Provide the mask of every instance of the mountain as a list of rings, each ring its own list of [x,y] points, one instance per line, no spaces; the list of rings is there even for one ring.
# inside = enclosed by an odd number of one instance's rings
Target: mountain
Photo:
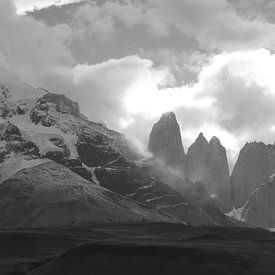
[[[231,212],[230,215],[253,226],[259,227],[270,228],[275,228],[275,178],[273,174],[269,180],[261,184],[252,192],[244,206]]]
[[[0,125],[0,213],[3,218],[0,223],[0,227],[41,227],[67,225],[73,222],[80,223],[86,222],[91,223],[130,222],[145,221],[180,222],[194,225],[211,224],[225,224],[227,220],[223,220],[204,209],[205,206],[194,199],[190,200],[181,192],[172,187],[168,178],[163,178],[158,174],[153,174],[148,166],[139,165],[142,157],[124,135],[109,129],[102,124],[90,121],[81,114],[78,104],[72,101],[64,95],[55,94],[41,88],[34,90],[34,94],[23,108],[15,108],[24,98],[13,100],[7,99],[7,105],[8,115],[2,113]],[[175,118],[169,114],[164,119],[169,124],[175,125]],[[14,91],[11,84],[5,83],[11,95]],[[182,152],[181,156],[184,152],[181,144]]]
[[[95,170],[96,176],[102,186],[127,198],[138,202],[143,206],[152,208],[169,214],[188,224],[196,225],[211,224],[220,224],[219,221],[210,216],[203,210],[193,204],[180,193],[175,190],[168,185],[156,178],[149,175],[146,170],[134,165],[126,170],[121,167],[105,168],[99,168]]]
[[[188,152],[186,157],[186,161],[188,169],[188,177],[191,181],[196,182],[202,182],[211,196],[215,199],[222,210],[226,212],[232,209],[230,186],[229,171],[227,157],[225,148],[221,144],[217,137],[212,137],[210,141],[208,142],[201,132],[198,137],[194,143],[189,147]]]
[[[246,143],[240,152],[238,159],[234,167],[231,177],[232,190],[235,208],[237,209],[244,206],[251,194],[262,183],[268,181],[270,176],[274,174],[275,168],[275,145],[266,145],[261,142],[253,142],[251,143]]]
[[[180,128],[175,115],[173,112],[169,112],[163,114],[158,122],[154,124],[150,134],[149,140],[148,149],[154,156],[164,161],[169,166],[178,168],[183,169],[184,165],[185,154],[183,149]]]
[[[1,216],[0,227],[4,228],[9,227],[49,227],[82,223],[130,222],[143,221],[172,221],[174,220],[158,213],[158,212],[143,208],[136,203],[127,199],[81,177],[64,166],[49,160],[33,160],[23,159],[23,168],[0,183],[0,210]]]
[[[205,187],[201,182],[193,182],[184,176],[184,174],[180,170],[169,167],[161,162],[154,160],[146,159],[139,162],[139,166],[147,170],[151,177],[157,178],[168,185],[173,189],[182,194],[185,198],[199,209],[205,214],[212,220],[210,223],[218,224],[222,225],[231,224],[226,216],[222,212],[217,205],[216,201],[212,199]]]

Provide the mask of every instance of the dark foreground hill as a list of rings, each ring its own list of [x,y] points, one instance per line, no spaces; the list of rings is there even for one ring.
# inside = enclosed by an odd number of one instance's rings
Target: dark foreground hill
[[[83,275],[88,274],[198,274],[225,274],[274,274],[275,266],[275,234],[264,229],[229,227],[221,227],[207,226],[193,227],[181,224],[157,223],[149,224],[134,224],[90,225],[67,228],[37,230],[36,229],[5,231],[0,231],[0,274],[33,274],[38,275],[51,274],[79,274]]]

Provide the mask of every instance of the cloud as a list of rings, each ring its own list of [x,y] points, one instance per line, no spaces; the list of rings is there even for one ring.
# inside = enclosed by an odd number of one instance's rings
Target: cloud
[[[71,29],[66,25],[57,25],[53,27],[49,27],[42,23],[28,17],[18,16],[16,13],[16,9],[12,1],[8,0],[0,0],[0,61],[2,66],[17,74],[25,80],[34,83],[38,83],[40,75],[54,67],[72,64],[74,63],[74,59],[67,46],[71,38]]]
[[[254,20],[249,20],[244,17],[239,16],[234,8],[225,0],[196,0],[192,1],[186,0],[172,0],[168,2],[164,0],[154,0],[150,1],[151,5],[156,11],[159,17],[168,25],[175,28],[182,33],[195,37],[202,48],[214,50],[226,50],[249,49],[263,47],[274,47],[274,40],[272,34],[274,31],[274,25],[256,19]]]
[[[238,151],[246,141],[263,141],[269,143],[274,143],[274,130],[275,112],[274,108],[275,100],[275,83],[273,73],[275,66],[275,56],[270,51],[263,49],[247,51],[238,51],[230,53],[223,53],[214,57],[209,65],[208,65],[200,72],[198,82],[191,88],[196,90],[196,98],[200,99],[204,98],[213,99],[212,103],[204,117],[197,114],[199,122],[196,127],[192,127],[193,123],[189,126],[189,134],[194,133],[198,134],[199,130],[205,131],[209,139],[211,134],[218,136],[229,150],[230,155],[235,158]],[[184,121],[184,108],[181,112],[181,116]]]
[[[96,1],[87,2],[70,8],[65,7],[52,10],[43,13],[36,13],[35,18],[40,18],[51,26],[54,22],[65,23],[71,32],[71,40],[68,46],[77,63],[97,64],[113,58],[120,59],[127,56],[138,55],[142,58],[152,60],[156,66],[168,66],[180,85],[182,81],[189,82],[194,82],[203,65],[208,62],[208,58],[224,51],[250,50],[264,47],[274,49],[274,35],[275,28],[271,21],[253,16],[245,16],[243,12],[238,12],[235,2],[240,0],[173,0],[169,1],[161,0],[142,1],[132,0],[122,1],[118,0],[110,1]],[[269,0],[260,0],[265,4]],[[256,5],[245,4],[250,7]],[[249,1],[239,1],[243,3]]]
[[[101,5],[99,5],[95,2],[91,2],[79,7],[73,17],[73,23],[77,28],[84,29],[89,32],[93,32],[97,34],[105,36],[112,35],[112,32],[119,31],[119,28],[125,27],[129,29],[133,29],[139,26],[144,26],[148,27],[147,31],[150,31],[156,35],[165,36],[169,33],[166,25],[161,18],[159,18],[153,9],[147,9],[147,5],[142,2],[134,1],[125,1],[121,2],[117,1],[107,1]]]
[[[274,13],[275,9],[275,2],[272,0],[252,0],[248,1],[244,0],[228,0],[229,3],[234,7],[236,11],[240,16],[254,20],[256,19],[261,20],[267,22],[274,23],[275,21],[275,17]]]
[[[63,14],[57,12],[55,21],[50,15],[50,21],[66,22],[70,27],[72,32],[72,40],[69,47],[78,63],[97,64],[112,58],[118,59],[133,55],[138,55],[142,58],[151,60],[158,66],[168,66],[177,79],[179,84],[183,81],[188,82],[194,81],[203,65],[207,62],[210,56],[226,51],[231,51],[257,49],[262,47],[273,49],[275,28],[273,24],[260,18],[243,16],[238,11],[233,4],[225,0],[176,0],[166,1],[162,0],[142,1],[120,1],[90,1]]]
[[[14,0],[14,1],[16,8],[18,14],[24,14],[29,11],[32,11],[36,9],[40,9],[48,7],[53,5],[60,6],[71,3],[74,3],[84,1],[82,0]]]
[[[45,75],[43,82],[46,87],[54,90],[58,87],[64,87],[67,91],[68,95],[79,102],[86,115],[92,118],[101,119],[109,125],[117,129],[125,128],[127,121],[131,121],[135,115],[142,116],[149,116],[154,118],[167,108],[163,103],[160,107],[160,100],[156,93],[160,93],[159,87],[173,83],[174,78],[167,67],[154,67],[152,61],[147,59],[142,59],[137,56],[129,56],[121,59],[113,59],[94,65],[90,65],[84,64],[73,67],[64,67]],[[151,108],[151,104],[155,104],[155,108]],[[158,102],[151,102],[151,100],[158,100]],[[156,110],[156,107],[165,109]]]
[[[240,15],[236,10],[234,5],[225,0],[170,0],[132,1],[107,1],[100,5],[96,2],[88,2],[77,9],[71,20],[72,27],[78,35],[77,37],[89,46],[92,44],[98,45],[101,41],[101,44],[106,53],[109,51],[108,44],[111,43],[113,52],[119,53],[118,45],[123,47],[125,55],[131,55],[133,47],[136,51],[142,48],[144,52],[152,50],[154,51],[165,47],[173,51],[181,51],[184,49],[197,51],[202,50],[219,52],[224,50],[231,51],[253,49],[264,47],[273,49],[275,40],[273,34],[275,30],[274,25],[259,18],[248,18]],[[124,43],[122,46],[121,39]],[[128,43],[131,47],[127,47]]]

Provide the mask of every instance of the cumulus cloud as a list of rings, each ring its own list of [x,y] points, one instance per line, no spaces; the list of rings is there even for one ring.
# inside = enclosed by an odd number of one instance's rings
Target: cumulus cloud
[[[72,17],[70,24],[75,31],[78,42],[81,41],[82,49],[95,45],[93,60],[99,55],[106,58],[115,57],[109,55],[112,53],[117,58],[127,55],[140,54],[152,51],[163,53],[162,48],[168,49],[175,52],[178,56],[182,50],[205,51],[217,52],[227,50],[233,51],[238,50],[256,49],[262,47],[273,49],[275,40],[273,35],[275,28],[273,24],[260,18],[247,17],[240,15],[234,5],[226,0],[170,0],[132,1],[107,1],[99,5],[96,1],[87,2],[85,5],[79,7]],[[88,50],[86,50],[84,55],[88,56]]]
[[[79,7],[74,15],[73,23],[77,28],[84,29],[87,31],[93,32],[104,37],[112,34],[112,32],[119,31],[122,26],[132,29],[138,26],[145,26],[149,28],[147,29],[157,35],[164,36],[168,34],[168,27],[164,21],[156,14],[155,10],[147,7],[143,2],[133,1],[125,1],[121,2],[117,1],[107,1],[101,5],[99,5],[95,2],[88,2],[84,5]]]
[[[214,84],[209,88],[208,92],[202,91],[202,94],[210,95],[215,97],[214,108],[219,111],[218,122],[230,131],[242,131],[247,128],[258,129],[258,130],[274,121],[274,113],[273,109],[275,96],[274,84],[275,84],[272,72],[275,66],[274,57],[269,51],[260,48],[260,50],[241,52],[236,52],[228,54],[222,54],[215,57],[208,70],[201,72],[200,80],[202,87],[207,87],[209,82]]]
[[[60,6],[71,3],[80,2],[84,0],[14,0],[15,6],[16,4],[17,13],[22,14],[23,14],[26,12],[32,11],[36,9],[40,9],[48,7],[53,5]]]
[[[254,17],[242,16],[231,2],[226,0],[176,0],[166,1],[162,0],[142,1],[116,1],[90,1],[63,14],[57,10],[55,20],[50,16],[49,25],[53,21],[66,21],[72,31],[72,41],[69,47],[78,63],[97,64],[112,58],[118,59],[137,54],[142,58],[151,59],[156,65],[168,66],[177,79],[178,83],[194,81],[199,72],[210,56],[220,53],[225,50],[230,51],[255,49],[263,47],[274,49],[274,36],[275,26],[270,22]],[[43,20],[47,21],[44,15]]]
[[[86,115],[92,118],[101,119],[109,125],[116,128],[126,128],[130,124],[132,119],[131,115],[137,115],[154,117],[167,108],[162,102],[162,107],[156,101],[153,109],[151,105],[155,103],[151,100],[158,100],[157,93],[161,93],[160,86],[172,84],[174,82],[174,78],[167,67],[163,67],[155,68],[151,60],[141,58],[137,56],[130,56],[122,59],[113,59],[94,65],[78,65],[72,68],[68,67],[63,67],[49,74],[45,75],[43,82],[46,87],[53,90],[57,87],[61,87],[65,88],[70,97],[80,102],[80,104]]]
[[[234,7],[236,11],[240,16],[254,20],[256,19],[261,20],[267,22],[275,22],[275,17],[274,13],[275,9],[275,4],[274,0],[248,0],[250,1],[244,0],[228,0],[229,3]]]
[[[274,31],[274,26],[266,22],[255,20],[249,20],[244,17],[240,17],[229,3],[225,0],[196,0],[192,1],[186,0],[173,0],[169,1],[161,0],[154,0],[149,2],[156,10],[158,17],[181,32],[195,37],[201,46],[206,49],[218,50],[247,49],[263,47],[274,47],[274,41],[272,34]]]
[[[69,27],[65,25],[58,25],[53,27],[49,27],[44,24],[30,18],[17,15],[15,6],[11,0],[0,0],[0,61],[2,66],[17,74],[25,80],[34,83],[38,83],[39,77],[40,75],[54,67],[67,64],[73,64],[74,59],[71,53],[67,48],[66,44],[71,40],[71,32]]]
[[[213,135],[220,137],[225,146],[229,149],[229,153],[232,158],[236,158],[236,155],[245,142],[255,140],[270,143],[274,143],[274,129],[275,113],[274,109],[275,99],[274,78],[272,74],[275,68],[275,55],[269,51],[264,49],[244,51],[238,51],[230,53],[223,53],[214,57],[209,65],[208,65],[200,72],[198,81],[192,88],[196,93],[196,99],[208,98],[213,100],[206,113],[197,116],[199,122],[195,128],[193,123],[188,125],[188,121],[186,121],[189,134],[198,134],[199,130],[204,131],[209,138]],[[183,108],[180,115],[183,121],[185,113]]]
[[[69,47],[78,63],[97,64],[112,58],[118,59],[137,54],[144,59],[150,59],[157,65],[169,66],[180,84],[183,81],[194,81],[203,64],[207,61],[208,57],[226,50],[230,51],[256,49],[263,47],[274,49],[274,25],[270,22],[261,18],[249,16],[243,16],[243,12],[239,12],[235,2],[247,3],[251,1],[233,0],[173,0],[169,1],[161,0],[143,1],[135,0],[95,1],[86,2],[69,10],[57,8],[47,19],[46,13],[40,13],[42,19],[50,25],[54,22],[65,23],[69,26],[72,32],[72,40]],[[256,4],[246,4],[245,6],[256,6]],[[261,0],[265,4],[270,0]]]

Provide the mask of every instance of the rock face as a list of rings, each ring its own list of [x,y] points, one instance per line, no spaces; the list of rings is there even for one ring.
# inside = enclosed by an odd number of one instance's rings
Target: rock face
[[[188,199],[188,201],[200,209],[213,220],[215,224],[220,224],[224,225],[229,224],[228,218],[224,215],[215,202],[211,197],[207,191],[204,185],[200,182],[192,182],[187,178],[183,176],[182,172],[176,169],[171,168],[161,162],[155,161],[146,160],[139,162],[139,166],[146,168],[151,177],[157,179],[162,182],[165,183]]]
[[[201,132],[196,140],[188,150],[187,156],[186,158],[188,170],[188,178],[194,182],[202,182],[206,188],[209,194],[216,198],[217,202],[224,211],[229,211],[232,207],[230,192],[230,186],[229,171],[225,147],[224,149],[217,137],[214,137],[208,142]]]
[[[163,114],[158,122],[154,124],[150,135],[148,149],[154,156],[161,159],[168,165],[172,167],[183,168],[185,155],[183,147],[182,142],[179,125],[177,122],[175,114],[173,112],[169,112]]]
[[[275,169],[275,145],[266,145],[261,142],[254,142],[252,143],[247,143],[240,152],[239,156],[232,173],[231,178],[232,191],[233,195],[234,205],[236,209],[242,207],[246,202],[253,191],[263,182],[268,181],[269,177],[274,173]]]
[[[121,194],[127,198],[138,202],[143,206],[152,208],[171,215],[191,225],[216,224],[225,224],[226,220],[220,220],[204,211],[204,209],[192,203],[188,200],[181,193],[176,191],[167,184],[158,179],[157,175],[151,176],[146,168],[141,168],[133,164],[128,164],[128,166],[120,167],[115,167],[97,168],[95,171],[96,176],[102,186],[112,191]]]
[[[37,100],[35,107],[32,111],[30,115],[33,122],[37,124],[41,122],[43,126],[50,126],[54,125],[55,121],[53,115],[56,112],[70,114],[74,116],[79,117],[81,116],[78,104],[65,97],[65,95],[59,94],[47,93],[49,94],[46,94],[41,98]]]
[[[255,226],[269,228],[275,228],[275,177],[273,176],[270,180],[265,183],[259,185],[258,188],[253,191],[245,205],[241,210],[241,219],[248,223],[249,223]]]
[[[83,127],[83,128],[78,135],[77,148],[78,153],[82,161],[88,166],[92,167],[96,167],[104,165],[119,158],[119,153],[114,150],[110,145],[113,139],[110,137],[103,134],[99,132],[92,131],[87,127]]]
[[[13,115],[14,114],[14,110],[13,110],[10,102],[9,101],[10,97],[11,99],[11,93],[9,89],[4,85],[0,85],[0,117],[1,117],[5,118]]]
[[[0,85],[0,117],[4,118],[5,119],[13,116],[17,114],[21,115],[24,114],[28,111],[28,107],[27,100],[21,99],[14,101],[13,102],[12,94],[10,90],[7,86],[3,85]]]

